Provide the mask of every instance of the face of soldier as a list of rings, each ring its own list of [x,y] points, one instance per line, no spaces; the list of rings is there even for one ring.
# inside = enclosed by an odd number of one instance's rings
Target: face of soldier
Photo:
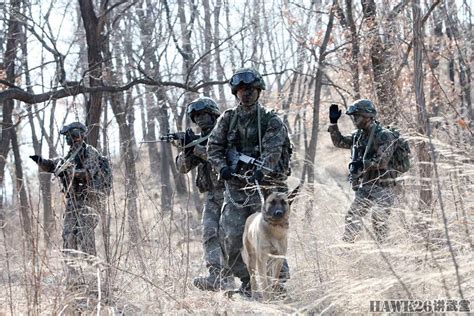
[[[195,114],[194,115],[194,120],[195,122],[203,132],[211,129],[214,127],[215,121],[214,117],[208,113],[206,112],[199,112]]]
[[[255,104],[257,101],[259,97],[259,89],[256,88],[251,86],[246,85],[242,85],[242,86],[238,88],[236,95],[241,105],[245,107],[249,107]]]
[[[72,146],[76,143],[80,143],[82,141],[82,137],[80,136],[75,135],[71,135],[71,133],[67,133],[65,136],[66,138],[66,142],[68,146]]]
[[[355,115],[352,115],[353,122],[356,128],[361,129],[367,129],[370,125],[371,122],[371,118],[363,116],[358,114],[353,114]]]

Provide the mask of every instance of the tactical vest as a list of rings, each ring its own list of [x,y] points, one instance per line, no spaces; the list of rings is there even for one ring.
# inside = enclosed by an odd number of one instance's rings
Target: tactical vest
[[[368,143],[369,143],[370,135],[365,135],[364,132],[360,129],[353,133],[353,141],[351,158],[351,162],[363,161],[365,155],[365,159],[371,159],[376,155],[378,147],[376,144],[376,140],[378,136],[384,129],[377,122],[373,134],[373,139],[368,149],[367,147]],[[377,169],[364,172],[362,180],[364,184],[369,184],[375,182],[380,185],[385,186],[393,185],[393,179],[392,174],[389,170],[381,169]]]
[[[275,112],[258,105],[260,108],[260,131],[259,133],[258,115],[254,115],[248,123],[247,121],[247,126],[242,126],[241,122],[239,122],[239,117],[235,109],[232,109],[227,138],[229,148],[235,147],[237,151],[249,156],[260,159],[261,154],[259,146],[259,138],[263,138],[265,132],[271,119],[278,116]],[[288,129],[282,121],[283,128],[285,129],[285,139],[282,150],[282,153],[278,164],[275,168],[276,177],[287,176],[291,175],[291,170],[290,163],[292,152],[292,144],[288,135]]]

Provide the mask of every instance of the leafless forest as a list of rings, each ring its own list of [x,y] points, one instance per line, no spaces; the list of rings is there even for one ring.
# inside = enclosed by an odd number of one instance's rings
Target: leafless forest
[[[0,0],[0,94],[1,114],[0,161],[0,314],[54,314],[78,312],[104,314],[143,314],[189,312],[212,313],[368,313],[370,300],[399,299],[467,299],[474,305],[473,225],[474,199],[472,72],[474,57],[472,2],[463,0],[360,0],[76,0]],[[234,70],[243,66],[253,66],[263,74],[267,85],[260,101],[267,106],[278,110],[288,126],[295,149],[292,162],[293,176],[302,180],[303,189],[293,208],[288,259],[291,271],[287,298],[271,303],[258,303],[237,296],[229,298],[219,292],[201,292],[192,286],[191,279],[206,270],[202,260],[200,217],[202,198],[194,185],[195,174],[179,175],[174,164],[176,149],[164,142],[150,142],[169,131],[180,131],[193,126],[185,116],[186,103],[203,94],[214,98],[222,110],[236,105],[227,82]],[[336,102],[344,107],[361,96],[375,101],[381,124],[395,126],[411,141],[412,169],[399,180],[397,201],[391,217],[389,241],[381,246],[375,242],[368,219],[362,239],[350,247],[340,242],[345,214],[354,195],[346,178],[350,152],[334,148],[327,133],[329,104]],[[40,171],[27,155],[40,154],[47,158],[65,154],[68,148],[58,132],[63,124],[79,120],[89,126],[88,142],[112,158],[115,183],[96,233],[99,254],[87,271],[97,283],[98,293],[88,296],[65,290],[61,235],[64,200],[59,181]],[[344,114],[339,125],[345,134],[353,130],[352,122]]]

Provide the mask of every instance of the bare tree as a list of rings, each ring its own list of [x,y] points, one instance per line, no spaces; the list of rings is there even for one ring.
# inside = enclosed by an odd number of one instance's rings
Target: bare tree
[[[324,75],[326,63],[327,49],[333,27],[334,17],[337,1],[334,0],[330,9],[328,21],[324,36],[319,47],[318,54],[317,56],[313,55],[317,60],[318,66],[316,71],[314,83],[313,106],[313,117],[311,135],[305,161],[304,168],[307,174],[307,179],[309,183],[314,183],[315,176],[314,169],[314,165],[316,154],[316,148],[318,139],[319,127],[319,115],[321,99],[322,80]]]
[[[106,17],[107,1],[103,1],[99,11],[103,14],[99,17],[96,16],[94,4],[92,0],[79,0],[79,3],[84,26],[86,33],[88,65],[88,76],[90,87],[102,86],[102,66],[103,60],[100,46],[104,40],[101,34],[102,34]],[[90,92],[90,96],[86,104],[86,124],[89,128],[88,141],[92,146],[97,147],[98,143],[100,118],[102,109],[102,93],[99,91]]]
[[[418,1],[414,0],[412,5],[413,13],[413,25],[414,75],[414,82],[418,125],[419,126],[418,131],[421,135],[427,135],[429,127],[427,125],[429,124],[425,101],[424,88],[423,57],[423,38],[421,22],[421,9]],[[419,143],[417,150],[418,158],[420,162],[420,201],[419,210],[425,213],[425,219],[429,217],[431,210],[432,192],[431,183],[431,161],[426,142],[423,141]]]

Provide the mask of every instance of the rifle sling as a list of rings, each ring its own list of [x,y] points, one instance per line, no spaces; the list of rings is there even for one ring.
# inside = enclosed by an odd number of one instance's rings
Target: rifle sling
[[[70,162],[75,159],[76,156],[82,148],[82,143],[81,146],[79,146],[63,164],[61,164],[57,170],[55,170],[54,174],[57,175],[58,175],[64,171],[69,163]]]
[[[210,132],[208,135],[201,137],[191,142],[184,146],[183,145],[183,149],[186,149],[194,146],[208,139],[210,135]]]

